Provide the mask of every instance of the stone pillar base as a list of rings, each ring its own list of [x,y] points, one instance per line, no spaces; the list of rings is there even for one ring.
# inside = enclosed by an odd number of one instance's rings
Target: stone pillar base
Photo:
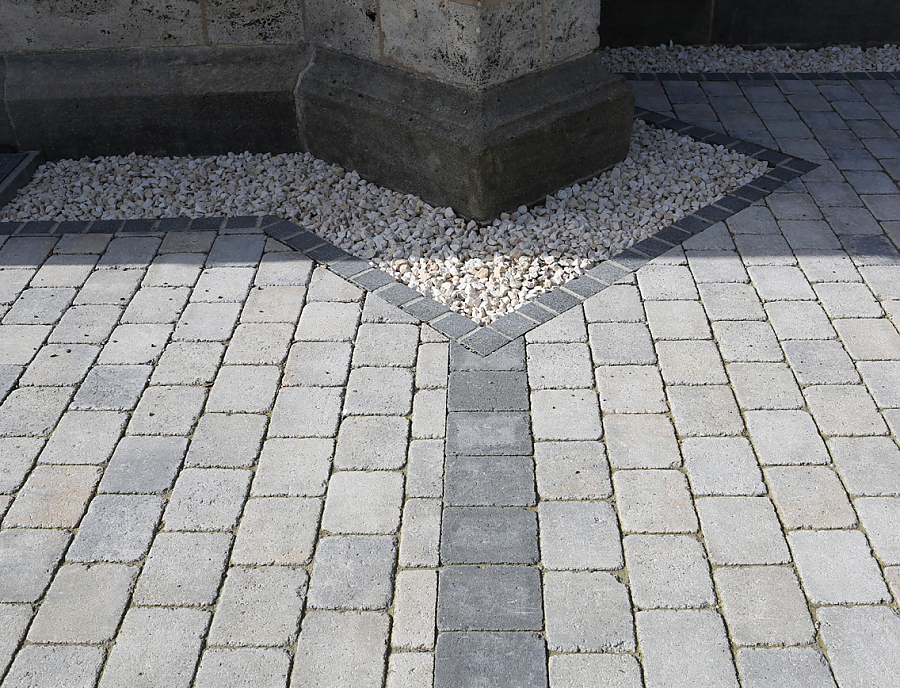
[[[521,205],[532,204],[561,188],[596,175],[625,158],[629,149],[633,115],[633,92],[622,77],[609,74],[595,53],[480,91],[446,83],[348,55],[319,49],[296,89],[301,136],[312,155],[355,170],[366,179],[398,191],[417,194],[431,204],[451,206],[460,215],[486,221]]]

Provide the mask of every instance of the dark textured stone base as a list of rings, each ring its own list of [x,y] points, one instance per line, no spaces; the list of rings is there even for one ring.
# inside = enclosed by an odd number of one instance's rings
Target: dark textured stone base
[[[633,116],[633,91],[622,78],[608,73],[595,53],[479,92],[333,52],[319,50],[300,82],[296,93],[302,133],[312,154],[357,171],[365,178],[393,189],[416,194],[435,205],[450,205],[459,215],[487,221],[510,209],[540,201],[546,194],[596,175],[620,161],[628,154]]]

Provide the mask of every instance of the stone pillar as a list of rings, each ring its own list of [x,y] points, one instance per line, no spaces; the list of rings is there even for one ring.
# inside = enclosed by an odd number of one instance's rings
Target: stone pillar
[[[607,169],[627,155],[632,125],[633,93],[623,79],[606,72],[595,51],[599,40],[600,6],[598,0],[306,0],[307,39],[316,49],[311,63],[299,79],[296,94],[301,139],[312,154],[356,170],[366,178],[396,190],[415,193],[434,205],[448,205],[464,216],[484,221]]]

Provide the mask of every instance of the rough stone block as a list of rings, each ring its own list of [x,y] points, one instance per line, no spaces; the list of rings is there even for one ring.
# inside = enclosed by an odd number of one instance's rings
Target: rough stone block
[[[65,685],[74,688],[88,688],[95,685],[103,663],[103,649],[95,647],[59,645],[31,645],[25,647],[19,652],[6,677],[5,683],[11,686],[46,685]]]
[[[532,423],[535,440],[599,440],[602,436],[603,432],[597,395],[593,390],[540,390],[532,393]]]
[[[853,528],[856,524],[856,517],[846,493],[838,477],[830,467],[820,467],[791,466],[766,468],[765,473],[772,499],[785,527],[790,530],[805,528],[821,529],[834,528]]]
[[[480,456],[511,455],[530,455],[532,451],[532,442],[530,434],[530,418],[525,414],[520,413],[460,412],[451,412],[447,418],[447,453]]]
[[[219,688],[230,685],[286,685],[288,679],[290,663],[290,656],[284,650],[249,648],[211,648],[205,650],[194,682],[195,688]]]
[[[102,493],[140,493],[161,494],[170,490],[181,464],[187,445],[187,439],[174,437],[129,436],[123,438],[118,444],[110,462],[104,472],[98,491]]]
[[[766,688],[773,685],[794,683],[798,688],[837,688],[831,673],[828,662],[819,650],[812,648],[789,647],[791,648],[744,648],[737,651],[737,664],[745,688]]]
[[[641,413],[648,414],[669,412],[663,392],[663,385],[659,370],[654,366],[600,366],[595,371],[601,407],[604,414],[627,413]]]
[[[350,368],[351,346],[350,342],[309,342],[301,341],[292,345],[284,370],[282,384],[286,386],[341,386],[346,383]]]
[[[760,463],[765,465],[806,464],[823,464],[829,462],[828,452],[811,416],[806,411],[779,410],[781,411],[749,411],[745,415],[748,431]]]
[[[437,586],[438,572],[425,570],[418,571],[404,570],[397,574],[394,604],[393,625],[391,637],[391,645],[394,650],[433,650],[435,641]]]
[[[108,460],[114,449],[124,428],[127,417],[125,413],[106,412],[69,411],[62,417],[53,434],[42,451],[39,459],[41,463],[78,464],[103,464]]]
[[[880,685],[890,685],[900,670],[900,656],[896,651],[900,637],[900,620],[894,611],[885,606],[844,608],[836,607],[820,610],[818,614],[821,626],[821,633],[836,680],[841,687],[858,688]]]
[[[103,470],[93,466],[48,465],[35,467],[17,495],[12,506],[7,513],[3,521],[3,527],[76,528]]]

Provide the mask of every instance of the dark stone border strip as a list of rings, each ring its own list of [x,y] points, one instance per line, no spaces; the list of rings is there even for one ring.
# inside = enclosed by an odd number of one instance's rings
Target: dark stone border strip
[[[37,151],[25,151],[27,152],[0,155],[0,208],[15,196],[18,189],[26,185],[31,179],[38,166],[44,162],[44,155]],[[7,165],[1,164],[8,161]]]
[[[717,132],[680,121],[636,106],[635,117],[649,123],[710,144],[720,145],[769,163],[771,170],[719,200],[675,222],[613,257],[600,263],[581,276],[541,296],[485,327],[408,287],[381,270],[335,246],[303,227],[275,216],[226,218],[222,217],[78,221],[0,222],[0,235],[56,235],[69,232],[138,233],[195,230],[263,229],[268,235],[307,255],[336,274],[373,293],[479,355],[487,356],[543,323],[576,306],[696,234],[742,210],[794,179],[815,169],[818,165]]]
[[[840,72],[782,73],[760,72],[738,73],[708,72],[686,73],[651,72],[622,72],[619,74],[629,81],[762,81],[833,80],[842,81],[858,80],[862,81],[871,80],[887,81],[900,80],[900,72],[863,72]]]

